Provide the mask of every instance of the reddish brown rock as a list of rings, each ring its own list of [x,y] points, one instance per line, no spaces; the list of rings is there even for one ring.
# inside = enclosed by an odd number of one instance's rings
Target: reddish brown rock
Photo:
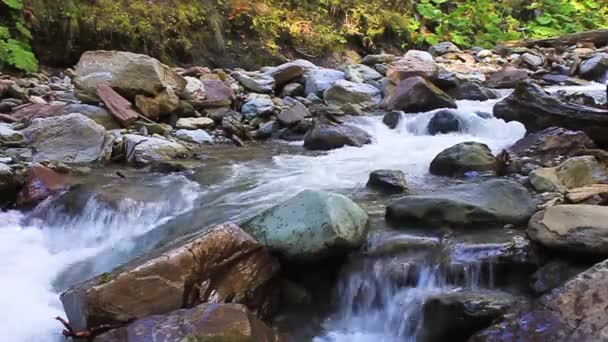
[[[440,89],[420,76],[414,76],[406,79],[400,82],[390,95],[383,100],[383,105],[386,109],[393,110],[401,110],[412,113],[429,111],[434,109],[443,108],[456,108],[457,106],[453,99]]]
[[[29,104],[24,106],[19,107],[11,113],[11,117],[18,121],[28,123],[37,118],[43,118],[55,116],[58,112],[62,110],[66,105],[35,104]]]
[[[231,88],[225,85],[222,81],[212,80],[202,80],[207,95],[205,100],[201,102],[204,107],[227,107],[231,105],[235,97],[235,95]]]
[[[254,313],[265,317],[272,310],[277,293],[273,281],[279,265],[268,253],[266,249],[235,224],[228,223],[208,229],[180,244],[166,247],[142,258],[131,262],[109,274],[104,274],[66,290],[61,296],[69,321],[78,330],[109,324],[124,323],[151,315],[163,314],[186,307],[191,307],[203,303],[242,303]]]
[[[528,71],[509,66],[495,72],[491,73],[488,77],[487,86],[493,88],[514,88],[518,82],[523,80],[528,79]]]
[[[50,196],[67,188],[67,177],[56,172],[39,164],[34,164],[27,169],[25,177],[25,185],[18,194],[17,201],[17,206],[34,206],[41,202]]]
[[[273,342],[286,341],[249,311],[245,306],[237,304],[202,304],[191,309],[178,310],[165,315],[150,316],[133,322],[127,326],[106,333],[96,338],[95,342],[138,342],[161,341],[202,341],[225,342]]]
[[[137,122],[138,117],[137,113],[132,108],[132,104],[112,89],[108,83],[101,83],[97,88],[97,94],[117,122],[122,126],[126,128]]]

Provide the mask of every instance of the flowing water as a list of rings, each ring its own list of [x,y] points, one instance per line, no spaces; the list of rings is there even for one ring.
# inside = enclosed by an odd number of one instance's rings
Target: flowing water
[[[420,191],[443,186],[442,180],[427,173],[431,160],[442,150],[462,141],[479,141],[487,144],[496,153],[524,136],[525,130],[522,124],[483,117],[474,112],[491,113],[495,101],[477,102],[460,100],[458,114],[465,125],[464,133],[428,137],[425,127],[434,113],[406,114],[396,130],[388,129],[381,121],[382,117],[365,117],[353,119],[354,123],[373,135],[374,143],[361,148],[347,147],[326,153],[309,153],[294,144],[273,144],[243,150],[240,156],[233,158],[227,153],[211,153],[201,170],[192,175],[129,174],[127,182],[112,176],[113,171],[98,170],[93,177],[83,180],[110,194],[103,198],[95,196],[77,200],[77,208],[59,207],[60,199],[51,199],[31,213],[8,211],[0,213],[0,340],[10,342],[55,341],[61,339],[60,326],[52,317],[64,315],[57,294],[64,288],[83,278],[109,270],[115,266],[147,251],[163,241],[183,234],[177,227],[194,228],[247,217],[262,209],[286,199],[304,189],[324,189],[351,195],[370,211],[380,213],[383,207],[360,198],[370,172],[377,169],[396,169],[404,171],[411,187]],[[407,288],[399,287],[385,280],[372,270],[364,269],[346,274],[340,282],[338,291],[340,298],[336,312],[324,324],[325,332],[315,341],[394,341],[415,340],[415,332],[420,320],[419,305],[429,293],[452,288],[433,264],[429,262],[428,267],[417,271],[415,285]],[[468,283],[475,284],[475,276],[471,276]]]

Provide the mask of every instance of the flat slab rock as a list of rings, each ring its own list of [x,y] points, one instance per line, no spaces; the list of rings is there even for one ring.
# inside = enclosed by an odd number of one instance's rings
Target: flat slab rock
[[[118,324],[152,315],[163,314],[186,307],[191,307],[203,302],[212,303],[234,302],[244,304],[255,313],[264,316],[270,312],[276,293],[270,283],[278,270],[278,264],[258,242],[234,224],[225,224],[208,229],[180,244],[170,246],[133,261],[110,273],[106,273],[70,288],[60,296],[69,320],[75,329],[81,330],[106,324]]]

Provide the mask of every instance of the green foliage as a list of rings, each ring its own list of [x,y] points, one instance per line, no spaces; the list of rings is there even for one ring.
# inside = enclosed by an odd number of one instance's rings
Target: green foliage
[[[22,14],[23,4],[21,0],[1,0],[0,5],[0,69],[11,68],[28,72],[34,72],[38,70],[38,63],[31,49],[29,42],[33,38],[30,31],[26,26]]]
[[[39,22],[47,23],[46,29],[39,29],[43,34],[58,27],[62,29],[61,39],[71,40],[80,35],[87,37],[86,47],[124,49],[144,52],[160,58],[175,51],[216,48],[220,51],[236,42],[254,42],[274,54],[285,47],[293,48],[307,55],[316,55],[342,49],[345,45],[355,43],[371,52],[386,46],[401,48],[422,47],[442,41],[451,41],[464,48],[475,46],[491,47],[500,42],[525,38],[541,38],[589,29],[608,28],[608,0],[602,0],[165,0],[0,0],[0,5],[12,14],[10,24],[0,27],[0,62],[21,68],[24,63],[16,63],[17,59],[24,60],[30,71],[33,58],[25,57],[30,50],[23,44],[8,46],[11,39],[24,43],[33,38],[20,16],[23,1]]]

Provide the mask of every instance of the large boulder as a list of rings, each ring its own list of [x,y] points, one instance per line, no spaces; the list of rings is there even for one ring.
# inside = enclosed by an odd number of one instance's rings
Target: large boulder
[[[102,126],[107,130],[119,129],[120,126],[109,112],[105,109],[101,107],[91,105],[83,104],[70,104],[63,107],[52,116],[61,116],[73,113],[78,113],[83,115],[93,120],[98,124]]]
[[[243,228],[249,232],[272,251],[276,252],[288,259],[301,260],[312,260],[344,252],[344,250],[358,247],[366,240],[368,216],[358,205],[348,198],[342,195],[321,191],[306,190],[285,202],[267,210],[256,216],[244,224]]]
[[[428,133],[432,135],[443,134],[458,132],[462,129],[462,124],[456,112],[452,110],[441,110],[433,115],[427,126]]]
[[[512,156],[520,159],[523,158],[529,159],[533,162],[543,166],[552,166],[555,160],[563,157],[568,158],[574,156],[582,150],[596,148],[594,143],[583,131],[573,131],[558,127],[551,127],[542,131],[531,134],[517,141],[514,145],[509,148],[509,151]]]
[[[191,307],[203,303],[238,303],[246,305],[253,312],[263,316],[270,312],[276,295],[272,282],[278,269],[278,264],[258,242],[234,224],[225,224],[208,229],[176,245],[169,246],[129,263],[124,266],[72,287],[62,293],[61,300],[69,320],[75,329],[81,330],[106,324],[124,323],[147,316],[166,313],[186,307]]]
[[[496,93],[488,88],[483,87],[483,86],[476,82],[469,81],[460,84],[453,88],[448,90],[448,94],[457,100],[462,100],[485,101],[491,99],[495,99],[498,97]]]
[[[352,82],[358,83],[374,81],[379,80],[383,77],[379,72],[372,68],[366,65],[362,64],[352,64],[354,65],[349,65],[345,67],[344,71],[347,79]]]
[[[75,76],[74,81],[76,88],[90,96],[96,97],[96,90],[99,84],[106,82],[123,96],[132,99],[139,94],[154,97],[166,88],[171,88],[177,93],[182,93],[187,83],[184,78],[154,58],[144,55],[120,51],[89,51],[82,55],[74,70]]]
[[[35,151],[33,158],[34,161],[46,160],[69,163],[87,163],[105,159],[103,146],[106,141],[106,132],[104,128],[85,116],[77,113],[56,117],[34,119],[29,127],[23,131],[26,138]]]
[[[518,83],[513,93],[502,101],[494,106],[494,116],[507,121],[518,121],[524,124],[528,131],[533,132],[556,126],[576,131],[584,131],[597,145],[608,146],[608,137],[605,133],[608,128],[608,110],[564,102],[544,90],[538,85],[530,81]]]
[[[604,256],[608,255],[608,207],[589,205],[557,205],[549,208],[534,215],[530,221],[528,231],[530,238],[549,248],[557,249],[562,251],[583,253],[600,255]]]
[[[386,216],[388,220],[399,223],[448,224],[458,226],[469,226],[493,224],[518,224],[527,221],[535,212],[536,206],[528,191],[520,184],[507,180],[497,179],[475,184],[467,184],[456,186],[426,195],[406,196],[395,201],[387,207]]]
[[[476,142],[464,142],[453,146],[439,153],[430,164],[430,172],[435,175],[450,176],[461,176],[470,171],[479,171],[481,172],[494,170],[496,166],[496,160],[488,146],[484,144]]]
[[[355,105],[362,109],[374,108],[381,100],[381,93],[379,89],[371,85],[363,83],[356,83],[344,80],[339,80],[324,91],[324,99],[328,105],[340,108],[345,105]]]
[[[583,187],[589,185],[608,182],[608,171],[605,166],[599,163],[594,156],[581,156],[571,158],[565,161],[557,167],[553,168],[542,168],[533,170],[529,175],[530,181],[536,190],[543,192],[564,192],[571,189]]]
[[[245,306],[238,304],[202,304],[191,309],[181,309],[167,314],[150,316],[136,320],[128,325],[103,334],[95,338],[95,342],[126,342],[179,341],[248,342],[278,342],[283,340],[280,336],[249,311]]]
[[[396,60],[388,65],[388,68],[386,74],[389,80],[398,85],[403,80],[416,76],[420,76],[432,80],[436,77],[439,71],[439,67],[430,53],[424,51],[414,50],[409,50],[404,57]]]
[[[126,148],[126,161],[137,164],[147,164],[158,161],[169,160],[176,158],[185,156],[187,153],[187,149],[180,144],[159,138],[130,134],[123,135],[123,137]]]
[[[579,67],[579,75],[583,78],[595,81],[601,82],[605,82],[608,75],[608,53],[599,53],[594,56],[582,62]]]
[[[172,88],[167,88],[159,92],[155,97],[151,97],[143,95],[135,95],[135,102],[136,106],[145,117],[157,121],[159,118],[164,117],[176,111],[180,105],[180,99]]]
[[[305,86],[305,95],[315,94],[316,95],[321,96],[325,90],[331,86],[336,82],[340,80],[345,80],[345,76],[344,72],[338,70],[330,69],[313,69],[308,72],[305,78],[306,79]]]
[[[349,124],[335,125],[324,123],[318,120],[314,120],[311,127],[306,134],[304,138],[304,148],[311,150],[330,150],[344,147],[345,146],[352,146],[359,147],[372,142],[372,137],[366,132],[360,128]]]
[[[552,341],[580,341],[589,342],[606,340],[606,328],[608,324],[608,317],[605,313],[606,301],[608,301],[608,260],[597,264],[540,299],[533,310],[513,314],[503,321],[474,335],[468,342],[499,342],[508,341],[529,342]]]
[[[415,76],[401,81],[388,97],[383,102],[384,107],[390,110],[402,110],[408,112],[424,112],[440,108],[457,108],[456,103],[443,91],[421,77]]]

